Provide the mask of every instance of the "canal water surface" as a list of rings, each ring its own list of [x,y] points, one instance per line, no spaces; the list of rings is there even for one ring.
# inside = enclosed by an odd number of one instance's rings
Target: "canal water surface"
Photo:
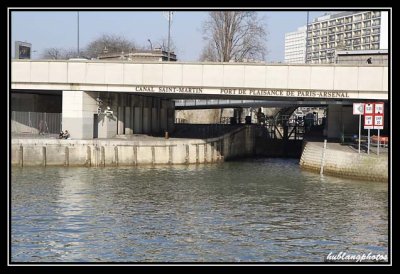
[[[388,254],[388,187],[386,183],[360,181],[324,176],[300,170],[297,159],[253,159],[246,161],[225,162],[221,164],[207,165],[153,167],[79,168],[50,167],[42,168],[12,168],[11,185],[11,262],[323,262],[329,253],[366,254]]]

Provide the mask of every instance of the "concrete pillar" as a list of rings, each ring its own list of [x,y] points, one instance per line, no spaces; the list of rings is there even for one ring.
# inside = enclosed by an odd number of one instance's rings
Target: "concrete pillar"
[[[103,114],[100,114],[98,120],[99,118],[98,125],[98,138],[112,138],[116,136],[117,134],[117,120],[115,115],[111,116],[107,116]]]
[[[117,134],[119,135],[123,135],[124,133],[124,126],[125,128],[124,121],[124,107],[120,106],[118,106],[118,110],[117,117],[118,123],[117,121],[118,127]]]
[[[72,91],[68,90],[63,92],[62,107],[62,131],[68,130],[72,139],[93,139],[93,126],[94,116],[97,112],[97,104],[95,99],[97,93],[93,92],[77,91]]]
[[[130,103],[131,101],[130,108],[130,116],[131,126],[132,134],[134,134],[135,133],[134,128],[135,124],[134,126],[135,118],[135,99],[134,101],[135,96],[133,95],[129,96],[131,97]]]
[[[175,117],[175,108],[174,103],[171,99],[169,102],[168,100],[167,122],[168,131],[172,133],[174,131]]]
[[[161,108],[160,111],[160,128],[163,133],[166,129],[167,131],[167,118],[168,114],[167,112],[167,108]]]
[[[160,132],[160,127],[159,113],[159,109],[154,107],[155,108],[152,108],[152,126],[152,133],[155,134],[159,134]]]
[[[131,117],[131,108],[132,107],[129,106],[125,107],[125,133],[126,135],[130,135],[133,134],[132,122]]]
[[[143,133],[147,134],[151,133],[151,108],[147,107],[144,107],[143,110]]]
[[[142,114],[143,108],[141,107],[135,107],[134,110],[134,132],[135,134],[139,134],[143,133],[143,126],[142,119],[143,115]]]

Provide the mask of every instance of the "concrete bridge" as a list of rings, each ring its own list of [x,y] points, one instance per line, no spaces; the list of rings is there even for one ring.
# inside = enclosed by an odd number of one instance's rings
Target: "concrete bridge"
[[[11,64],[11,89],[13,93],[62,94],[63,129],[68,129],[74,138],[112,137],[117,134],[150,133],[173,129],[174,113],[174,102],[170,99],[225,99],[283,101],[315,100],[331,102],[343,101],[388,100],[388,67],[379,65],[358,66],[348,65],[302,65],[231,63],[135,63],[124,61],[107,61],[85,60],[81,61],[13,60]],[[97,98],[106,103],[114,113],[110,116],[98,112],[99,104]]]
[[[11,80],[11,89],[68,90],[122,92],[164,96],[168,94],[175,98],[218,97],[252,99],[266,99],[270,97],[293,98],[303,97],[307,98],[344,99],[371,99],[388,100],[388,67],[379,65],[360,66],[346,65],[273,65],[241,63],[136,63],[120,61],[116,62],[108,61],[31,61],[19,60],[12,61]]]

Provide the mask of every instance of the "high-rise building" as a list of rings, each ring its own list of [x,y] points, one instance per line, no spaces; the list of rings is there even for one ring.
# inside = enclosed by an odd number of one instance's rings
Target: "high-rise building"
[[[308,26],[308,38],[307,45],[308,49],[306,59],[307,63],[334,63],[336,52],[345,50],[350,51],[388,49],[388,11],[381,11],[374,10],[370,11],[349,11],[330,14],[326,14],[313,20]]]
[[[284,62],[287,63],[305,63],[306,40],[306,30],[307,30],[306,26],[304,26],[299,28],[298,27],[297,31],[291,32],[285,34],[285,53]]]

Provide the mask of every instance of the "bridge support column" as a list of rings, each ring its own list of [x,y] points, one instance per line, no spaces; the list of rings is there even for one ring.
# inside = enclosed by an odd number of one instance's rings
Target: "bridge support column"
[[[143,133],[147,134],[151,133],[151,108],[147,107],[144,107],[143,110]]]
[[[143,108],[141,107],[135,107],[134,110],[134,132],[135,134],[139,134],[143,133],[143,126],[142,119],[143,115],[142,114]]]
[[[124,121],[124,107],[120,106],[118,106],[117,121],[118,121],[117,124],[118,124],[117,133],[119,135],[123,135],[124,133],[124,126],[125,128]]]
[[[174,131],[175,117],[175,108],[174,101],[170,100],[168,101],[167,118],[167,125],[169,133]]]
[[[76,139],[92,139],[93,137],[94,114],[98,113],[97,112],[97,106],[96,99],[97,93],[93,92],[79,91],[74,91],[69,90],[63,91],[62,106],[62,131],[68,130],[71,138]]]
[[[132,129],[131,112],[131,108],[132,107],[129,106],[125,107],[125,134],[128,135],[132,135],[133,131]]]

